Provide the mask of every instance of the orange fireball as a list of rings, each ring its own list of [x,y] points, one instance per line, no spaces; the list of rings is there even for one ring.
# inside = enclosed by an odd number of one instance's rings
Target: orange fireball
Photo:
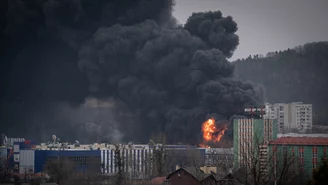
[[[215,124],[215,120],[212,118],[204,122],[202,126],[203,136],[204,140],[207,141],[219,142],[223,136],[224,134],[227,129],[227,125],[224,125],[224,128],[218,129],[216,128]]]

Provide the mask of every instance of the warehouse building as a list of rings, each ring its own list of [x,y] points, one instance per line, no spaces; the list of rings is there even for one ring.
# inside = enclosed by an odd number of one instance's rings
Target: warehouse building
[[[64,158],[69,160],[73,164],[77,171],[81,172],[87,170],[90,165],[98,165],[99,173],[100,171],[101,162],[100,155],[100,151],[95,150],[93,151],[90,150],[78,151],[44,150],[22,149],[17,150],[14,149],[12,153],[12,149],[8,155],[8,159],[13,158],[13,165],[8,166],[11,168],[14,173],[24,174],[27,173],[39,174],[43,172],[46,164],[49,160],[56,159]]]
[[[121,165],[121,169],[124,173],[128,174],[132,177],[137,178],[144,178],[146,175],[151,173],[152,169],[152,158],[153,150],[151,149],[125,149],[123,150],[118,151],[120,152],[113,150],[100,150],[101,154],[101,161],[102,167],[101,169],[103,174],[114,174],[118,172],[119,171],[119,167],[117,163],[118,158],[122,161]]]
[[[118,154],[115,146],[104,144],[82,145],[71,148],[53,147],[42,146],[25,140],[22,142],[15,142],[13,146],[8,148],[8,149],[4,147],[1,151],[1,155],[7,156],[8,169],[13,172],[23,174],[27,173],[32,174],[40,174],[44,172],[46,163],[52,159],[64,158],[73,163],[77,172],[86,172],[92,165],[94,171],[94,166],[96,166],[96,171],[105,175],[112,175],[117,173],[119,169],[117,164]],[[120,145],[119,150],[119,157],[121,160],[122,170],[132,178],[144,178],[154,170],[152,158],[156,149],[147,145],[133,145]],[[163,146],[166,156],[165,160],[169,160],[173,169],[179,162],[186,166],[188,160],[194,161],[194,157],[201,164],[205,164],[205,149],[182,145],[167,145]],[[172,154],[176,158],[170,157]]]

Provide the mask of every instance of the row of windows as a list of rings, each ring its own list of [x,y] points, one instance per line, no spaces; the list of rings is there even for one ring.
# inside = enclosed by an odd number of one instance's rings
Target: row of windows
[[[99,165],[101,160],[99,156],[73,156],[67,157],[62,156],[59,158],[64,159],[66,159],[76,164],[85,165],[97,163],[99,163]],[[59,157],[49,157],[48,160],[56,159]]]
[[[318,157],[318,147],[313,147],[312,150],[313,158]],[[298,149],[299,157],[303,157],[304,155],[304,147],[298,147]],[[285,152],[287,152],[287,148],[285,145],[283,148],[284,153]],[[277,149],[277,147],[275,146],[273,146],[273,150],[276,151]],[[294,154],[294,148],[297,146],[293,146],[295,147],[292,147],[292,151]],[[326,154],[326,149],[327,149],[325,146],[324,150],[324,154]]]

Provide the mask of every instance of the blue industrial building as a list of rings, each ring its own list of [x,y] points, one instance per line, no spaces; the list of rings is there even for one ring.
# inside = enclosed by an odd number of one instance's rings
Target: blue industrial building
[[[76,170],[81,171],[85,171],[88,167],[89,163],[94,162],[99,165],[99,171],[101,166],[100,167],[101,162],[100,157],[100,150],[78,150],[80,151],[68,150],[64,151],[60,150],[56,151],[57,150],[35,150],[34,153],[34,171],[35,173],[39,173],[43,171],[44,170],[44,166],[47,162],[48,160],[52,159],[61,158],[63,157],[70,160],[71,161],[76,165]]]
[[[0,151],[1,156],[6,156],[6,165],[9,171],[22,174],[27,172],[37,174],[42,172],[48,160],[58,158],[64,158],[68,159],[73,162],[79,172],[80,171],[86,169],[89,164],[94,162],[99,165],[99,170],[100,172],[101,157],[100,150],[36,150],[31,147],[30,143],[23,142],[19,142],[14,144],[14,146],[7,148],[3,147]]]

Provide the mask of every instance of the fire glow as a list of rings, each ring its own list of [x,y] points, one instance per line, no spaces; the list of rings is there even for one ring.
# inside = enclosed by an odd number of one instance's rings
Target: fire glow
[[[215,126],[215,120],[212,118],[204,122],[202,126],[203,138],[205,141],[220,142],[220,141],[224,135],[224,134],[227,129],[227,125],[224,125],[224,127],[219,129]]]

